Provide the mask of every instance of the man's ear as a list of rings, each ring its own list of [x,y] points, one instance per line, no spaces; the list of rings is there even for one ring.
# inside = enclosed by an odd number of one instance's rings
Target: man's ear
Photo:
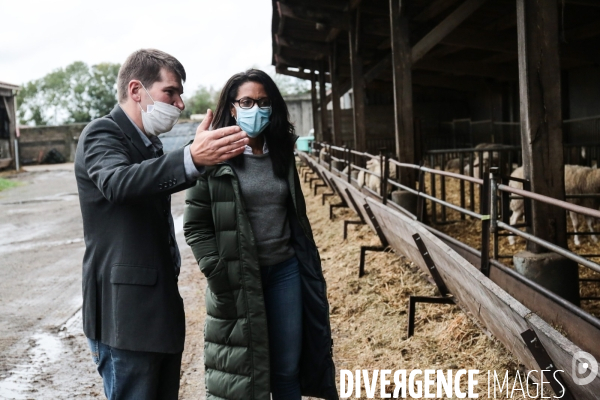
[[[131,80],[128,85],[128,97],[132,99],[133,101],[137,103],[141,102],[141,92],[142,88],[141,83],[137,80]]]

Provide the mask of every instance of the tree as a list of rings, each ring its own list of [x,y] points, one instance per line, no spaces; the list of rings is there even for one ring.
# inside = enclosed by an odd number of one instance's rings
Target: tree
[[[103,63],[90,67],[81,61],[77,61],[64,68],[56,69],[42,78],[26,83],[18,95],[19,113],[20,122],[24,124],[45,125],[51,122],[54,124],[80,122],[88,122],[93,119],[109,113],[116,102],[116,86],[119,64]]]
[[[283,96],[292,95],[304,94],[310,92],[310,81],[301,79],[294,77],[282,74],[275,74],[271,76],[275,82]]]
[[[220,94],[221,90],[216,90],[211,87],[200,85],[194,93],[187,99],[185,99],[185,104],[186,106],[182,114],[182,118],[189,118],[193,114],[205,114],[208,108],[214,111],[217,103],[219,94]]]

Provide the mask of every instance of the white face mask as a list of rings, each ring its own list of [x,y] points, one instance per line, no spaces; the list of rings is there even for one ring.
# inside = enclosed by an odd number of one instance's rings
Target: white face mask
[[[154,104],[147,106],[147,111],[143,110],[140,103],[137,103],[141,110],[142,121],[146,134],[157,135],[170,131],[176,123],[180,116],[181,111],[178,107],[162,102],[154,101],[144,86],[142,86]]]

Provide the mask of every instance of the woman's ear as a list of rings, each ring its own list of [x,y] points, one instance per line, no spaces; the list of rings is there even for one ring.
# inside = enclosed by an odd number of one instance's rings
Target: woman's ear
[[[230,108],[231,116],[234,118],[238,117],[237,116],[237,112],[234,106],[231,106]]]

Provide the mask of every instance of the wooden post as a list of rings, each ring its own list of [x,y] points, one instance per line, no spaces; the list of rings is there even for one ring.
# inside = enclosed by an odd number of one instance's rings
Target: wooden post
[[[390,8],[391,41],[392,49],[392,63],[394,94],[394,108],[396,155],[400,162],[415,164],[414,143],[414,130],[412,96],[412,73],[411,48],[409,40],[409,30],[405,7],[406,0],[389,0]],[[401,183],[415,189],[416,181],[413,171],[402,167],[399,178]]]
[[[352,21],[349,32],[349,42],[351,75],[351,79],[353,92],[353,116],[354,146],[357,151],[367,151],[366,140],[365,105],[365,81],[363,71],[363,63],[362,58],[358,53],[358,49],[359,37],[358,33],[359,27],[359,13],[357,10],[356,17]]]
[[[319,73],[319,96],[321,115],[321,141],[330,141],[330,130],[328,122],[328,117],[326,93],[325,82],[325,63],[322,61],[321,66]]]
[[[317,98],[316,79],[316,75],[314,69],[311,74],[311,97],[312,103],[313,135],[317,140],[322,141],[323,137],[321,130],[319,127],[318,102]]]
[[[337,68],[338,64],[338,58],[335,40],[332,44],[332,49],[329,58],[331,89],[332,115],[331,144],[332,143],[336,145],[341,144],[341,112],[340,105],[339,80]]]
[[[532,192],[559,199],[564,201],[564,176],[562,130],[561,89],[561,75],[558,49],[559,45],[558,32],[558,7],[557,0],[517,0],[517,14],[521,129],[521,138],[525,179],[530,179]],[[566,248],[566,216],[564,210],[539,202],[533,202],[532,215],[532,233],[538,237]],[[539,253],[545,250],[539,246],[529,241],[526,249],[534,253]]]

